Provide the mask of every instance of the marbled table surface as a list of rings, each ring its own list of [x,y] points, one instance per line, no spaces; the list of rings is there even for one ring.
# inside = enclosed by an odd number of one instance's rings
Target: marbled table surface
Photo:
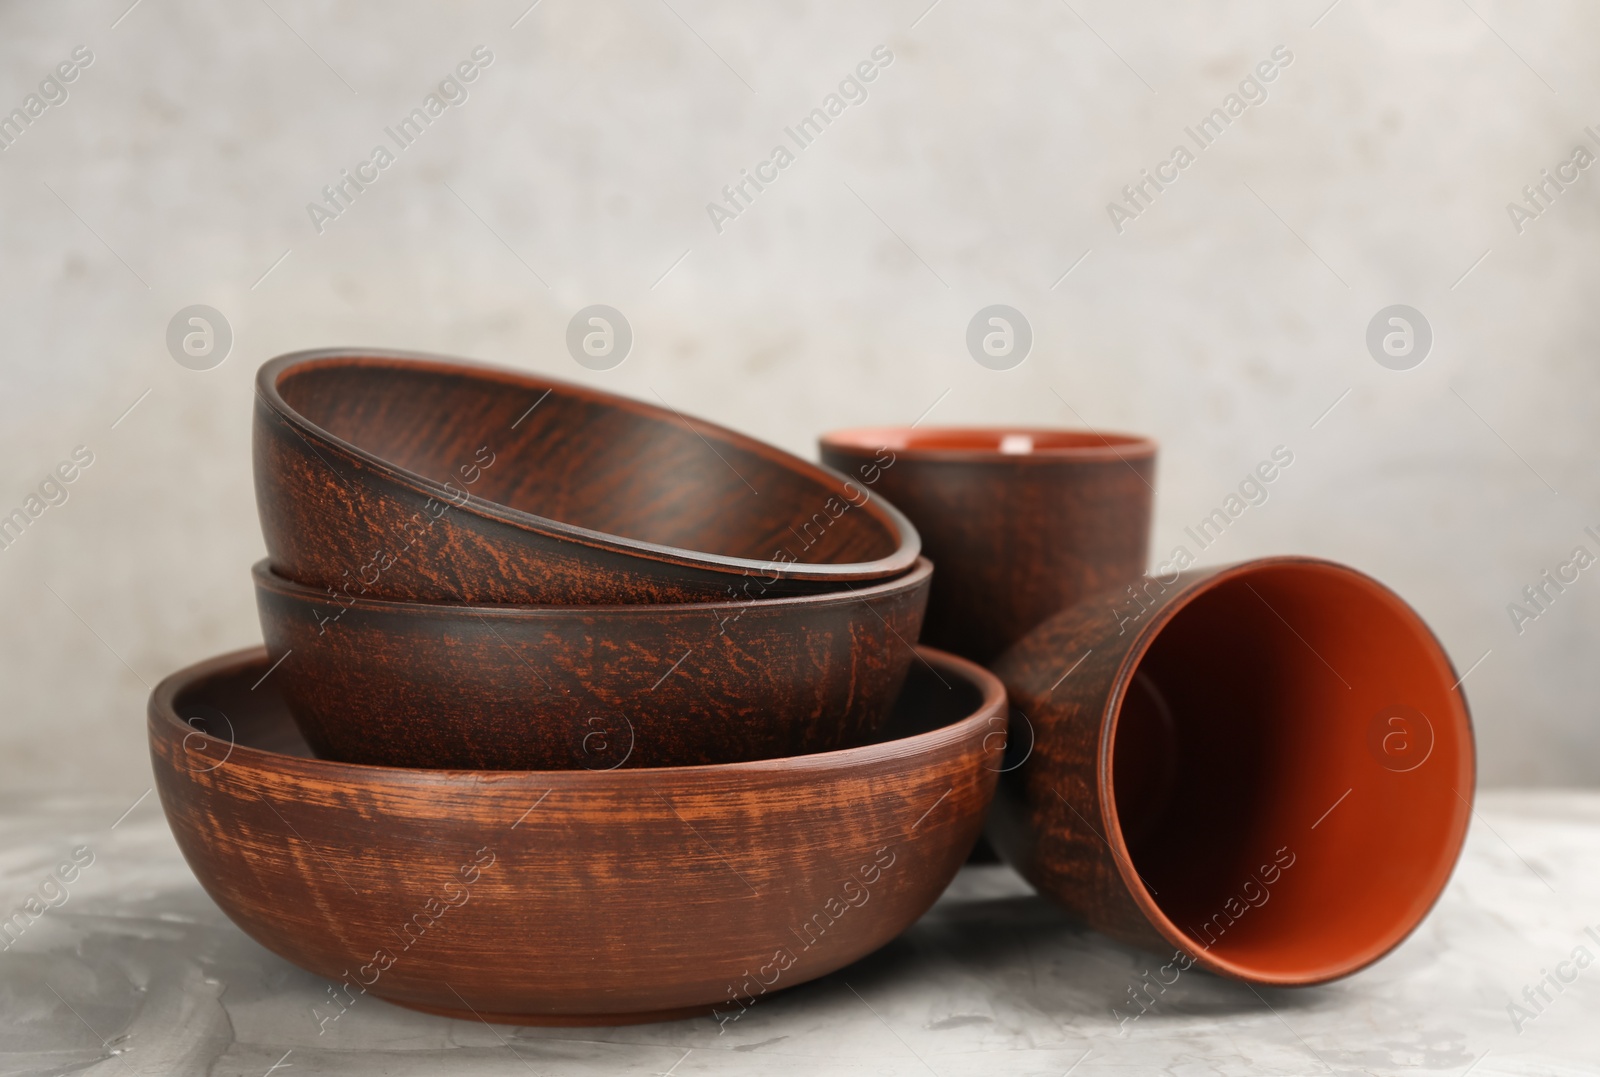
[[[386,1075],[913,1074],[1292,1074],[1432,1072],[1457,1075],[1600,1073],[1600,959],[1518,1029],[1507,1005],[1581,945],[1600,956],[1585,927],[1600,931],[1600,793],[1498,791],[1482,796],[1463,860],[1434,914],[1398,951],[1365,972],[1325,988],[1259,991],[1197,972],[1185,974],[1137,1021],[1119,1023],[1112,1009],[1152,964],[1151,958],[1078,928],[1004,866],[968,867],[934,908],[898,941],[853,966],[765,1001],[722,1029],[710,1018],[619,1028],[516,1028],[425,1016],[365,996],[322,1035],[311,1010],[328,985],[262,949],[233,926],[201,890],[176,849],[153,793],[138,802],[8,795],[0,803],[0,913],[36,897],[54,904],[0,955],[0,1070],[7,1074],[125,1074],[281,1077]],[[92,859],[61,892],[47,881],[63,859]]]

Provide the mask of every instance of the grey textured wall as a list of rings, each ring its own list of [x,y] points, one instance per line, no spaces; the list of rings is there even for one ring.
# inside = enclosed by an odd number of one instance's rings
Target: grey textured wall
[[[1507,606],[1600,532],[1596,277],[1600,169],[1576,167],[1539,215],[1514,220],[1506,205],[1600,137],[1593,5],[1358,0],[1190,5],[1057,0],[737,5],[702,0],[321,6],[299,0],[100,0],[0,8],[0,109],[46,103],[0,155],[0,509],[10,512],[81,444],[94,458],[0,557],[0,780],[13,787],[145,787],[142,711],[148,686],[178,665],[258,639],[247,568],[261,553],[247,466],[251,375],[263,359],[294,348],[358,342],[469,355],[666,401],[810,455],[819,430],[860,423],[926,421],[1068,424],[1150,432],[1162,441],[1156,559],[1185,543],[1207,563],[1293,550],[1346,559],[1394,585],[1429,617],[1468,679],[1488,784],[1600,781],[1596,645],[1600,571],[1583,570],[1537,617],[1515,626]],[[467,91],[319,233],[306,207],[481,45],[493,54]],[[636,334],[628,360],[605,373],[580,368],[562,343],[572,313],[593,302],[620,308]],[[980,367],[963,342],[973,312],[995,302],[1021,309],[1035,334],[1027,361],[1005,372]],[[1434,338],[1425,362],[1401,372],[1375,362],[1364,338],[1375,312],[1395,303],[1423,312]],[[186,370],[167,351],[168,320],[191,303],[221,310],[235,339],[216,369]],[[1295,462],[1204,552],[1184,534],[1280,444]],[[881,45],[893,58],[809,147],[784,134]],[[706,204],[786,142],[795,158],[719,233]],[[1187,142],[1195,159],[1118,231],[1107,204]],[[1273,79],[1207,149],[1186,134],[1265,60]],[[62,85],[39,85],[81,45],[94,57]]]

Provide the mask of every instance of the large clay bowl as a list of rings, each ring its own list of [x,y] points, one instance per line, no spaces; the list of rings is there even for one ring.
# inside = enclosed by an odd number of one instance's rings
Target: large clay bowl
[[[258,506],[269,556],[277,571],[305,584],[359,587],[381,597],[476,604],[667,603],[828,590],[891,577],[912,569],[921,545],[915,530],[893,507],[841,476],[748,437],[661,407],[529,374],[400,352],[331,350],[290,354],[268,362],[258,372],[254,428],[254,465]]]
[[[1157,446],[1150,439],[1132,435],[1040,428],[925,428],[893,427],[835,431],[820,438],[822,461],[893,503],[911,519],[922,539],[924,551],[937,566],[923,639],[931,644],[986,664],[1047,617],[1113,585],[1133,583],[1146,568]]]
[[[834,749],[860,743],[884,722],[911,665],[933,570],[925,558],[909,573],[888,582],[830,593],[721,602],[620,606],[480,607],[339,597],[285,580],[261,561],[254,570],[260,619],[280,690],[314,751],[328,759],[371,764],[502,769],[611,768],[736,762]]]
[[[1148,578],[1136,590],[1095,596],[1039,626],[995,663],[1018,714],[1026,716],[1034,733],[1031,755],[1004,776],[987,831],[995,846],[1039,889],[1112,936],[1173,956],[1175,974],[1191,964],[1258,984],[1289,985],[1320,983],[1357,971],[1395,948],[1425,917],[1449,879],[1465,838],[1474,783],[1474,746],[1467,706],[1450,660],[1418,614],[1384,585],[1346,566],[1308,558],[1270,558],[1216,569]]]
[[[149,729],[157,788],[179,846],[207,893],[251,938],[337,987],[313,1015],[327,1026],[369,994],[423,1010],[503,1022],[618,1024],[712,1011],[732,1021],[752,999],[824,975],[880,947],[917,919],[952,879],[976,838],[994,786],[1006,699],[997,679],[967,662],[926,649],[899,702],[890,739],[844,751],[721,766],[612,771],[490,772],[368,767],[311,759],[285,708],[264,648],[213,659],[166,678],[151,695]]]

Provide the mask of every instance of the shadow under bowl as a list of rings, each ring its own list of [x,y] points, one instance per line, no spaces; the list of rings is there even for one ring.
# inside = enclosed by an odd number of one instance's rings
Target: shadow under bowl
[[[719,1011],[726,1020],[756,998],[822,976],[880,948],[922,915],[951,880],[976,839],[995,783],[1005,722],[1005,693],[994,675],[960,659],[924,648],[881,740],[849,750],[733,765],[604,772],[493,772],[356,766],[314,758],[289,717],[263,648],[218,657],[168,676],[151,694],[148,725],[157,789],[177,843],[204,889],[245,933],[294,964],[336,983],[342,1003],[318,1008],[328,1022],[368,993],[413,1008],[457,1017],[527,1024],[622,1024]]]
[[[867,495],[835,473],[726,428],[686,417],[665,402],[658,406],[526,373],[405,352],[335,349],[288,354],[265,363],[257,374],[253,440],[257,503],[269,556],[278,571],[299,582],[398,599],[502,604],[665,603],[824,591],[894,576],[912,569],[921,545],[915,530],[889,503]]]

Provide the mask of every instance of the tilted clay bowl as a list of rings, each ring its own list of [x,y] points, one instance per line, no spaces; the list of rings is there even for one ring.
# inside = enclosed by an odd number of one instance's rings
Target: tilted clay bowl
[[[1107,934],[1227,976],[1272,986],[1319,983],[1352,973],[1391,951],[1421,922],[1446,885],[1465,839],[1473,795],[1475,754],[1468,708],[1449,658],[1418,614],[1388,588],[1350,567],[1310,558],[1274,557],[1213,569],[1148,577],[1136,587],[1097,595],[1043,623],[993,666],[1010,691],[1017,742],[1032,753],[1004,775],[987,830],[993,844],[1038,888]]]
[[[960,659],[925,649],[899,701],[889,739],[849,750],[733,765],[601,772],[496,772],[368,767],[311,759],[288,714],[264,648],[215,658],[167,677],[152,693],[148,726],[157,787],[177,843],[207,893],[252,939],[335,986],[307,1019],[326,1026],[372,995],[421,1010],[503,1022],[619,1024],[716,1011],[719,1021],[734,1020],[753,999],[822,976],[884,945],[918,918],[952,879],[976,838],[995,782],[1005,717],[1005,694],[993,675]]]
[[[928,643],[986,664],[1045,618],[1104,588],[1133,582],[1146,568],[1157,444],[1145,437],[1080,430],[1019,427],[886,427],[835,431],[820,438],[822,461],[900,508],[918,529],[926,555],[938,566],[923,636]]]
[[[471,606],[350,598],[286,581],[261,561],[254,570],[260,619],[278,687],[312,748],[321,756],[354,763],[504,769],[606,768],[737,762],[847,747],[867,739],[885,720],[911,664],[933,569],[923,558],[911,572],[886,582],[828,593],[721,602],[627,606]]]
[[[277,571],[304,584],[357,588],[381,597],[476,604],[666,603],[820,591],[892,577],[913,568],[921,544],[914,529],[891,505],[827,470],[745,436],[658,406],[530,374],[420,355],[372,350],[324,350],[286,355],[263,364],[256,379],[254,463],[258,507],[269,556]]]

